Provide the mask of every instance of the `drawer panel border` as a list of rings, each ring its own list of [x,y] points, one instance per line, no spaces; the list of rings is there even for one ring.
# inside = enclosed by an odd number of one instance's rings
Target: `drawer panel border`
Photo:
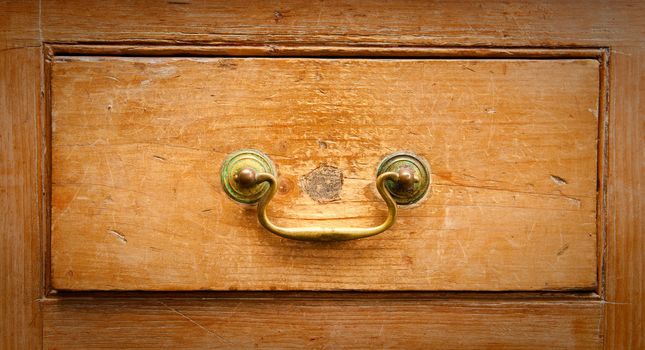
[[[43,52],[44,82],[44,117],[41,123],[41,153],[43,161],[40,177],[44,206],[41,220],[44,245],[43,264],[46,297],[70,299],[89,297],[129,297],[133,295],[168,296],[187,298],[200,297],[229,298],[254,298],[258,294],[280,298],[287,297],[322,296],[344,299],[359,298],[366,294],[373,294],[388,298],[399,298],[409,296],[424,299],[460,298],[466,296],[479,298],[488,296],[505,299],[524,298],[552,299],[567,298],[601,300],[605,294],[605,263],[607,251],[606,235],[607,231],[607,197],[609,114],[609,48],[603,47],[460,47],[436,47],[398,46],[394,47],[370,46],[313,46],[281,45],[226,46],[178,45],[45,44]],[[257,292],[250,291],[174,292],[109,291],[57,292],[51,285],[51,169],[51,64],[56,56],[107,56],[130,57],[248,57],[339,58],[458,59],[594,59],[600,62],[599,81],[597,196],[597,288],[593,292],[570,290],[547,292],[508,291],[500,292],[439,291],[415,292],[399,292],[395,291],[359,293],[345,291],[325,292],[308,291],[284,292],[267,291]]]

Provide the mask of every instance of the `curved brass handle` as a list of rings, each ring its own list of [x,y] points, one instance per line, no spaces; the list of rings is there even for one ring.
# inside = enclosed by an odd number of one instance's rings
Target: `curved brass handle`
[[[308,241],[341,241],[369,237],[383,232],[389,228],[395,223],[397,212],[397,204],[410,204],[420,199],[426,192],[430,181],[428,169],[426,163],[417,158],[409,159],[412,155],[399,153],[390,156],[381,163],[376,181],[376,188],[388,207],[388,215],[384,222],[377,226],[364,228],[344,227],[303,227],[289,228],[276,225],[268,218],[267,211],[268,204],[277,192],[278,185],[273,164],[267,156],[258,151],[252,150],[244,150],[231,154],[222,168],[222,181],[228,195],[239,202],[250,203],[257,202],[257,217],[260,224],[269,231],[281,237],[297,240]],[[408,159],[400,159],[402,157],[408,157]]]
[[[260,224],[269,231],[281,237],[298,240],[311,241],[339,241],[357,239],[372,236],[383,232],[392,226],[395,222],[397,211],[396,203],[385,187],[385,180],[389,180],[398,181],[401,175],[393,172],[387,172],[379,175],[376,182],[376,186],[380,194],[386,203],[388,208],[388,214],[386,220],[378,226],[365,228],[339,227],[304,227],[290,228],[278,226],[271,222],[267,214],[267,206],[277,191],[277,180],[272,174],[266,173],[262,173],[256,174],[251,168],[244,169],[242,171],[255,179],[248,184],[252,186],[265,182],[269,182],[269,191],[258,201],[257,217]]]

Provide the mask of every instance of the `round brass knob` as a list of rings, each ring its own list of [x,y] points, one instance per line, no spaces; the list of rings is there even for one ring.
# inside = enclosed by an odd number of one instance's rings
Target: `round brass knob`
[[[244,168],[237,172],[234,176],[234,180],[240,187],[247,188],[255,185],[256,181],[256,174],[257,174],[255,170],[251,168]]]
[[[425,196],[431,184],[431,176],[430,167],[426,161],[421,157],[415,154],[408,152],[396,152],[384,158],[380,164],[377,171],[377,176],[386,172],[396,172],[400,175],[398,182],[389,181],[385,184],[388,190],[399,205],[409,205],[417,202]]]
[[[265,196],[269,189],[269,184],[265,183],[259,183],[256,185],[258,173],[268,173],[277,176],[276,170],[270,158],[260,151],[249,149],[243,149],[235,152],[229,155],[224,161],[220,170],[221,183],[225,192],[229,197],[238,202],[248,204],[257,203],[261,198]]]

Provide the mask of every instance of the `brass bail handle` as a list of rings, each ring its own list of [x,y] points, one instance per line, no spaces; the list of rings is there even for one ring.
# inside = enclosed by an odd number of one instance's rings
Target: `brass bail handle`
[[[383,159],[377,171],[376,188],[388,207],[388,213],[384,222],[377,226],[364,228],[344,227],[296,227],[292,228],[275,225],[267,216],[267,206],[276,193],[278,186],[275,168],[269,157],[256,150],[242,150],[229,155],[223,165],[221,171],[222,184],[228,196],[239,202],[250,204],[257,203],[257,217],[260,224],[269,231],[279,236],[290,239],[308,241],[341,241],[369,237],[383,232],[389,228],[395,223],[397,212],[397,205],[408,205],[416,202],[425,196],[430,184],[430,176],[429,167],[425,161],[412,153],[402,152],[395,153]]]

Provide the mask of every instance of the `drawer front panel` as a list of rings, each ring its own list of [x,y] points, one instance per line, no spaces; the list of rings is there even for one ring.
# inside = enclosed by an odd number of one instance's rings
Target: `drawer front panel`
[[[51,287],[62,290],[539,290],[592,289],[596,287],[596,223],[599,62],[591,59],[494,60],[460,59],[175,58],[57,57],[52,64],[52,150]],[[399,210],[396,224],[382,235],[354,241],[322,243],[287,240],[267,233],[257,222],[254,209],[237,204],[228,198],[220,185],[219,169],[227,154],[243,148],[259,149],[269,155],[278,167],[279,191],[269,207],[269,217],[285,226],[370,226],[380,223],[388,212],[373,183],[377,165],[385,155],[405,149],[426,158],[433,173],[429,196],[412,207]]]

